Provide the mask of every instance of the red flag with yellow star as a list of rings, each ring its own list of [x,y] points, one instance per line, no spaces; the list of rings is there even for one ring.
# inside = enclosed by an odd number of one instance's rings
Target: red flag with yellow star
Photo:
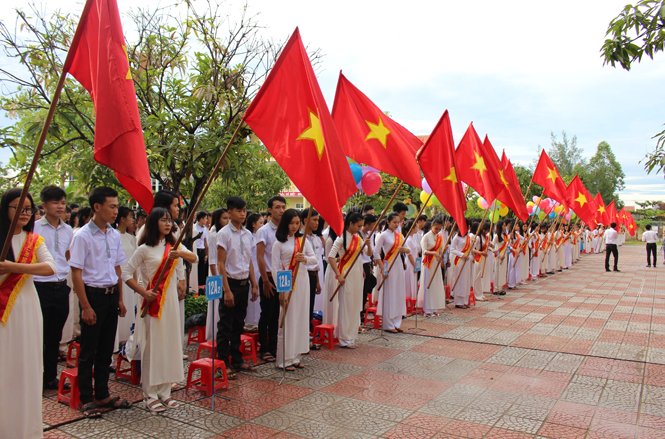
[[[543,194],[548,196],[563,204],[567,208],[567,187],[560,175],[556,167],[551,160],[543,148],[539,161],[532,178],[532,181],[543,187]]]
[[[419,167],[415,159],[415,152],[422,146],[422,142],[415,136],[382,112],[370,99],[357,88],[340,72],[332,113],[332,117],[347,155],[358,162],[366,164],[398,178],[408,184],[417,188],[421,188],[421,176]]]
[[[582,221],[584,221],[589,227],[594,228],[596,227],[596,213],[595,204],[590,194],[580,179],[578,175],[576,175],[568,186],[567,199],[568,205]]]
[[[617,223],[617,228],[620,223],[618,217],[618,212],[616,211],[615,202],[613,199],[612,202],[606,206],[607,212],[609,219],[609,225],[613,222]]]
[[[470,186],[482,197],[489,203],[497,198],[497,194],[501,192],[505,187],[502,181],[501,176],[497,168],[492,166],[489,158],[490,154],[485,148],[474,128],[472,122],[459,144],[456,151],[456,161],[459,166],[458,171],[458,175],[464,182]],[[496,154],[492,149],[491,154]]]
[[[632,215],[627,213],[627,221],[628,223],[626,227],[627,227],[628,231],[631,236],[635,236],[636,230],[637,230],[637,226],[634,219]]]
[[[609,225],[611,221],[610,221],[607,209],[600,193],[600,191],[594,199],[596,210],[596,222],[605,225]]]
[[[416,157],[423,173],[434,194],[456,222],[461,233],[466,236],[467,228],[464,213],[466,209],[466,201],[462,181],[458,178],[454,144],[448,111],[446,110],[425,143],[418,152]]]
[[[507,205],[515,214],[519,219],[525,222],[528,220],[529,215],[524,197],[517,177],[511,162],[508,159],[504,150],[502,154],[501,165],[503,169],[503,177],[507,180],[509,184],[497,197],[497,199]]]
[[[134,86],[129,64],[123,32],[116,0],[87,0],[62,70],[75,77],[90,94],[94,103],[95,117],[94,159],[99,163],[113,170],[119,182],[148,214],[152,210],[153,204],[152,187],[143,135]]]
[[[244,119],[247,124],[262,141],[278,163],[307,200],[333,228],[338,235],[343,233],[343,220],[341,209],[349,197],[357,191],[354,179],[348,164],[338,135],[297,28],[283,49],[272,70],[245,114]]]

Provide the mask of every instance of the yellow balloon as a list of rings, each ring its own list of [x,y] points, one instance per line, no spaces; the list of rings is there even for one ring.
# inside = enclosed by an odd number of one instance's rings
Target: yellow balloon
[[[428,199],[429,195],[423,190],[420,195],[420,199],[422,203],[426,203]],[[431,206],[433,203],[431,198],[426,205],[426,207],[427,207]]]
[[[507,206],[506,207],[505,205],[501,207],[498,212],[499,212],[500,216],[504,216],[508,214],[509,210]]]

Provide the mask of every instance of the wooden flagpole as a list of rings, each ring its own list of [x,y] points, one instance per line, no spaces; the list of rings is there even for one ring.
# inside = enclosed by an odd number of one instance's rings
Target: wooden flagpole
[[[216,175],[220,170],[224,160],[240,130],[240,128],[244,125],[244,121],[241,117],[241,120],[228,142],[223,152],[211,174],[207,182],[194,205],[193,205],[187,220],[173,248],[177,250],[182,241],[187,231],[192,225],[198,208],[200,204],[212,183]],[[156,289],[161,284],[167,270],[168,264],[165,264],[161,271],[155,284]],[[150,302],[149,300],[141,312],[141,317],[145,317],[147,315]]]
[[[398,193],[402,187],[405,182],[401,181],[390,200],[375,223],[368,237],[369,239],[374,234],[380,222],[383,218],[387,212]],[[353,266],[356,262],[364,250],[366,243],[363,239],[363,245],[360,251],[354,258],[351,263],[347,272],[343,277],[344,280],[348,274]],[[332,295],[329,300],[331,303],[334,298],[338,292],[341,287],[342,286],[338,283],[337,287]],[[345,231],[342,232],[345,233]]]
[[[492,230],[494,223],[495,222],[493,222],[496,210],[497,205],[496,207],[497,200],[494,200],[495,205],[493,211],[492,215],[490,219],[491,224],[490,233],[490,238],[492,235]],[[486,256],[484,257],[483,258],[483,266],[481,274],[481,279],[484,275],[485,267],[486,266],[487,256]],[[488,245],[489,247],[489,242]]]
[[[468,259],[464,259],[462,262],[462,266],[461,266],[456,279],[451,289],[453,291],[458,281],[462,271]],[[478,238],[478,234],[476,234],[474,238],[474,240],[471,247],[469,251],[469,255],[470,255],[476,242]],[[480,223],[481,224],[483,223],[486,217],[487,213],[489,209],[486,209],[482,219]],[[467,233],[469,233],[468,230]]]
[[[410,235],[417,222],[417,220],[420,216],[429,202],[432,196],[433,192],[431,192],[422,207],[418,213],[409,230],[404,241],[404,245]],[[395,257],[390,266],[387,273],[383,277],[381,283],[378,285],[377,290],[378,292],[380,290],[391,270],[397,259],[397,257]]]
[[[281,329],[284,325],[285,319],[288,311],[290,302],[294,289],[293,287],[296,283],[297,276],[302,262],[297,262],[296,266],[294,270],[292,282],[292,288],[287,298],[284,303],[284,310],[280,324]],[[309,224],[312,214],[313,207],[310,204],[306,221],[304,233],[302,237],[301,246],[301,252],[304,253],[306,242],[305,240],[307,235],[309,232]]]
[[[451,228],[451,232],[448,237],[445,244],[443,245],[441,249],[440,255],[442,258],[446,248],[448,246],[450,242],[456,227],[457,227],[457,223],[453,220],[453,227]],[[436,270],[439,269],[440,265],[441,265],[441,261],[437,258],[437,264],[435,268],[432,272],[432,273],[436,273]],[[430,288],[434,278],[434,276],[430,276],[430,279],[427,286],[428,290]]]
[[[49,130],[66,77],[67,73],[63,70],[59,78],[41,133],[34,153],[32,162],[24,183],[20,197],[18,206],[12,219],[11,224],[0,254],[0,262],[5,260],[10,248],[14,231],[18,222],[23,204],[26,198],[39,161],[45,140]]]

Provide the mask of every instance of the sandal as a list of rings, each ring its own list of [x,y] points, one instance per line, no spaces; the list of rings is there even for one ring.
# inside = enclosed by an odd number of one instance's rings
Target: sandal
[[[389,329],[384,331],[386,331],[387,332],[392,333],[396,333],[400,332],[396,329]]]
[[[269,353],[264,353],[261,358],[266,362],[274,362],[276,361],[274,357]]]
[[[100,407],[104,407],[120,409],[129,409],[132,405],[129,401],[122,399],[119,397],[115,397],[104,403],[99,402],[95,403]]]
[[[91,402],[84,405],[83,405],[81,409],[85,418],[92,419],[101,418],[102,416],[101,410],[99,408],[94,402]]]
[[[306,367],[300,363],[300,362],[298,363],[292,364],[293,367],[300,369],[304,369]]]
[[[293,366],[286,366],[288,367],[281,368],[279,368],[289,372],[293,372],[295,371],[295,367]]]
[[[153,412],[157,412],[157,413],[166,411],[166,407],[158,400],[155,400],[150,403],[147,404],[147,408],[151,411]]]
[[[309,349],[315,351],[319,351],[321,349],[320,345],[316,344],[312,344]]]
[[[250,364],[244,362],[239,364],[234,365],[230,366],[237,371],[241,371],[252,372],[257,370],[256,367]]]
[[[170,397],[163,401],[163,403],[169,408],[178,408],[180,405],[177,401]]]
[[[227,369],[227,380],[234,380],[238,378],[237,373]],[[223,379],[224,376],[221,368],[219,368],[215,371],[214,375],[214,379]]]
[[[402,333],[405,331],[400,328],[395,328],[398,333]]]

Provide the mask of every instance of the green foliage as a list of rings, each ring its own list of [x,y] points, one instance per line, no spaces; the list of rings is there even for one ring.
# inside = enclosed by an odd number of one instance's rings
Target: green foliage
[[[186,319],[193,315],[207,312],[207,301],[205,295],[195,296],[187,294],[185,298],[185,319]]]

